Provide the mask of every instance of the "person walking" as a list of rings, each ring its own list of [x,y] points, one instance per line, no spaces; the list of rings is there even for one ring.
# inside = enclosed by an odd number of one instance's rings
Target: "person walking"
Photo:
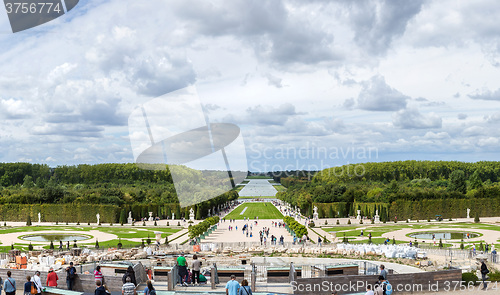
[[[127,269],[123,277],[122,278],[122,283],[125,284],[126,284],[126,279],[128,276],[131,280],[131,283],[135,284],[134,285],[134,286],[138,286],[137,285],[135,274],[135,271],[134,271],[132,266],[130,265]]]
[[[236,280],[236,279],[235,275],[231,275],[231,279],[227,282],[225,287],[226,291],[226,295],[238,295],[238,291],[240,287],[239,283]]]
[[[497,261],[497,253],[496,249],[492,247],[491,257],[491,261],[494,263],[498,262]]]
[[[99,265],[97,265],[95,270],[94,273],[95,281],[100,281],[101,283],[101,287],[104,283],[104,279],[103,275],[101,271],[101,266]]]
[[[481,272],[483,284],[483,290],[486,290],[487,288],[486,278],[488,273],[490,272],[487,267],[484,260],[483,259],[481,266]]]
[[[245,278],[241,283],[241,286],[238,291],[238,295],[252,295],[252,291],[250,287],[249,285],[248,287],[248,282]]]
[[[156,293],[155,289],[152,284],[151,280],[148,280],[147,283],[147,285],[145,289],[144,290],[144,295],[156,295]]]
[[[24,285],[24,295],[31,295],[31,290],[32,286],[34,289],[33,281],[32,283],[31,278],[28,274],[28,276],[26,276],[26,280],[27,280]]]
[[[31,279],[31,280],[34,284],[37,292],[36,294],[38,295],[41,295],[42,291],[42,283],[40,277],[40,271],[36,271],[34,276]]]
[[[125,283],[122,287],[122,295],[137,295],[136,287],[134,283],[132,281],[130,276],[127,276],[125,279]]]
[[[386,272],[385,267],[382,263],[379,268],[380,268],[380,276],[381,276],[385,279],[383,280],[387,280],[387,270]]]
[[[318,244],[320,248],[321,246],[322,240],[320,236],[318,236]]]
[[[67,289],[69,290],[73,290],[75,278],[76,276],[76,269],[73,265],[73,262],[70,262],[70,266],[66,268],[67,278],[66,276]]]
[[[15,279],[11,278],[11,271],[7,271],[7,278],[4,283],[3,288],[5,292],[6,295],[15,295],[16,291],[16,283]]]
[[[192,280],[194,285],[199,284],[199,277],[201,268],[201,264],[202,264],[200,260],[198,260],[198,258],[196,254],[194,254],[193,257],[193,261],[191,266],[193,278],[193,280]]]
[[[59,279],[57,273],[53,270],[52,266],[49,270],[46,281],[46,285],[50,287],[57,287],[57,280]]]

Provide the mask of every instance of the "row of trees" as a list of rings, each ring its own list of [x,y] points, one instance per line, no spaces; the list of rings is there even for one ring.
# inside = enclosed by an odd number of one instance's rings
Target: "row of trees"
[[[485,162],[471,163],[436,161],[401,161],[396,162],[358,164],[357,168],[363,166],[365,170],[363,175],[359,177],[348,177],[332,174],[335,170],[347,172],[354,165],[349,165],[325,170],[316,174],[312,181],[306,183],[303,178],[296,182],[286,179],[290,185],[286,191],[277,193],[278,198],[300,208],[304,214],[311,215],[313,204],[321,203],[333,203],[338,204],[337,208],[331,208],[326,207],[322,213],[325,216],[345,217],[355,215],[355,203],[386,204],[386,208],[397,201],[417,202],[423,200],[493,199],[490,202],[500,199],[500,183],[496,181],[500,178],[500,162]],[[373,216],[375,210],[369,209],[362,215],[367,216]],[[383,219],[384,209],[380,208],[379,214]],[[457,166],[465,170],[458,169],[450,171]],[[387,219],[391,218],[391,214],[387,213]]]
[[[302,238],[304,235],[308,235],[308,231],[306,227],[298,222],[293,218],[289,216],[285,216],[283,220],[288,226],[295,234],[298,238]]]
[[[213,216],[215,217],[211,217],[207,218],[203,221],[196,225],[190,225],[188,229],[188,234],[191,239],[199,236],[204,233],[212,226],[218,223],[220,219],[219,218],[218,216]]]

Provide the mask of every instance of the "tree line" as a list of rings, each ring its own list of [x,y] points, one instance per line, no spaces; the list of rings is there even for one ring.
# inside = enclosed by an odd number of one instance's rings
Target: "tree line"
[[[288,177],[280,179],[287,184],[288,190],[277,194],[278,198],[302,209],[305,214],[312,213],[313,203],[336,203],[341,204],[334,215],[338,215],[340,211],[344,217],[351,215],[355,209],[354,203],[385,204],[391,205],[398,201],[417,202],[424,200],[448,200],[493,199],[492,202],[500,200],[500,162],[482,162],[470,163],[450,161],[399,161],[395,162],[368,163],[331,168],[318,172],[310,182],[303,178]],[[325,209],[324,215],[329,215],[329,209]],[[360,170],[355,173],[354,169]],[[362,174],[358,173],[362,170]]]

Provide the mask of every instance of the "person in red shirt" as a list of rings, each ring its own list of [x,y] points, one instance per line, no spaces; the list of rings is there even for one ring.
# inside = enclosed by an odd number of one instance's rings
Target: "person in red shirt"
[[[46,285],[50,287],[57,287],[57,283],[58,277],[57,273],[54,270],[53,272],[53,268],[51,267],[47,276]]]

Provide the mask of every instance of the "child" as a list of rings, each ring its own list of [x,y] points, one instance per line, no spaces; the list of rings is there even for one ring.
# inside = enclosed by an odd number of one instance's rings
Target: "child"
[[[33,285],[33,282],[31,282],[31,278],[28,274],[28,276],[26,276],[27,281],[24,285],[24,295],[31,295],[31,289]]]

